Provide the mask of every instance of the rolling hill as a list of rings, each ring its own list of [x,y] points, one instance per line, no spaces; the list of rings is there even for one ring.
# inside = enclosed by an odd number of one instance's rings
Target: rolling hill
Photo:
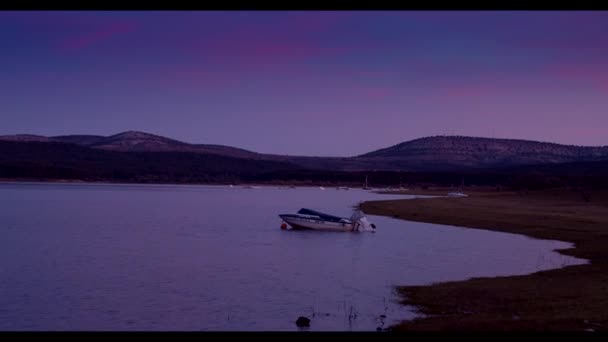
[[[509,173],[528,174],[535,170],[547,175],[559,169],[561,175],[571,174],[575,170],[585,170],[575,174],[579,176],[592,172],[595,166],[605,166],[608,161],[608,146],[600,147],[574,146],[523,140],[449,136],[426,137],[405,142],[389,147],[352,157],[319,157],[264,154],[229,146],[205,144],[192,144],[152,134],[134,131],[129,131],[109,136],[87,135],[69,135],[49,137],[34,135],[20,135],[0,136],[0,178],[57,178],[99,180],[103,179],[140,182],[153,181],[208,182],[250,180],[298,179],[305,180],[343,180],[356,181],[364,173],[384,173],[387,182],[394,182],[394,177],[385,173],[457,174],[484,175],[485,182],[491,183],[499,179],[508,179]],[[416,179],[445,179],[444,176],[425,177]]]

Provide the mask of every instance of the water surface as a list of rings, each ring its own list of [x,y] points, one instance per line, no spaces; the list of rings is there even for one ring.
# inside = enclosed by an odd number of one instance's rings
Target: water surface
[[[361,190],[343,190],[311,188],[283,189],[268,187],[253,189],[208,186],[5,183],[0,188],[0,330],[237,330],[294,331],[298,315],[312,318],[310,330],[373,330],[382,325],[380,315],[386,315],[384,327],[397,320],[415,317],[410,308],[398,304],[394,285],[415,285],[480,276],[521,274],[583,262],[551,251],[570,246],[563,242],[537,240],[518,235],[405,221],[385,217],[367,216],[378,226],[377,233],[314,232],[281,230],[278,214],[295,212],[304,207],[350,217],[353,205],[368,199],[389,199],[408,196],[381,195]]]

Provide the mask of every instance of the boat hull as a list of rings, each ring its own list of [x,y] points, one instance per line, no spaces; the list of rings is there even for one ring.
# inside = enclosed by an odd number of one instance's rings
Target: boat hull
[[[449,194],[448,192],[448,197],[467,197],[469,196],[465,194],[460,192],[450,192]]]
[[[314,219],[315,218],[308,218],[296,217],[288,215],[281,215],[280,217],[288,224],[294,229],[305,230],[337,231],[353,231],[355,227],[355,223],[337,222],[332,222]]]

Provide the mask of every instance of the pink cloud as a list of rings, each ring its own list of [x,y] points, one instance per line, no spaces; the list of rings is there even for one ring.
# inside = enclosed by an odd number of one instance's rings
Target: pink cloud
[[[463,85],[447,87],[439,90],[442,96],[446,98],[458,99],[461,98],[472,98],[484,96],[493,91],[486,84],[466,84],[468,85]]]
[[[134,23],[124,22],[116,22],[103,25],[94,31],[92,32],[71,37],[60,42],[59,47],[63,50],[71,51],[72,50],[79,50],[90,46],[101,41],[105,40],[117,35],[127,33],[135,30],[136,26]]]
[[[181,66],[159,71],[155,71],[149,74],[150,78],[150,82],[160,83],[171,86],[174,84],[187,85],[199,88],[204,88],[215,89],[224,87],[238,82],[238,78],[233,73],[223,73],[219,71],[214,71],[204,66],[180,65]]]
[[[600,68],[595,68],[588,65],[558,63],[560,64],[556,64],[548,65],[545,71],[550,74],[566,79],[583,79],[596,78],[601,70]]]
[[[606,93],[608,92],[608,68],[599,65],[556,63],[534,71],[525,73],[518,73],[490,72],[467,77],[455,75],[441,79],[429,80],[431,89],[431,96],[439,100],[460,100],[467,101],[487,97],[500,96],[517,93],[527,93],[542,90],[548,87],[561,87],[566,84],[569,88],[584,87]]]
[[[354,80],[358,82],[366,83],[373,80],[383,79],[390,76],[394,71],[382,70],[368,70],[360,68],[355,68],[351,66],[345,65],[346,66],[337,67],[334,69],[336,73],[348,78]]]
[[[578,82],[582,85],[586,84],[592,86],[601,91],[608,91],[608,67],[603,63],[572,64],[560,63],[555,63],[547,66],[543,71],[544,74],[558,79],[564,82]]]
[[[233,30],[225,31],[201,41],[194,42],[183,48],[188,53],[200,54],[202,58],[212,58],[227,62],[238,62],[241,66],[254,65],[258,67],[265,65],[283,65],[321,57],[334,56],[351,52],[360,47],[355,45],[329,46],[324,46],[318,42],[318,35],[331,29],[343,22],[353,14],[349,12],[303,12],[303,13],[291,14],[281,18],[280,23],[275,22],[251,24],[246,27],[239,27]]]
[[[57,35],[67,37],[56,41],[52,41],[53,46],[62,51],[68,51],[82,49],[101,41],[105,40],[116,35],[133,31],[136,27],[135,22],[116,21],[108,22],[108,19],[95,12],[62,11],[38,12],[8,12],[2,14],[2,19],[12,21],[23,29],[35,32],[46,32],[51,31]]]
[[[328,31],[343,23],[350,18],[354,16],[357,12],[343,11],[338,12],[304,12],[300,13],[296,16],[287,18],[284,26],[285,30],[276,33],[282,34],[281,33],[292,35],[296,33],[308,35],[313,34],[323,33]]]
[[[212,60],[233,65],[237,67],[247,67],[280,66],[325,57],[337,56],[352,52],[355,47],[322,46],[310,41],[302,40],[279,39],[269,36],[260,36],[253,33],[227,35],[193,45],[187,49],[187,53],[194,53],[206,60]]]
[[[462,100],[469,101],[483,97],[498,96],[511,93],[515,91],[523,90],[533,86],[534,81],[521,77],[521,75],[509,75],[499,72],[489,72],[484,74],[464,76],[454,76],[447,78],[432,80],[430,84],[432,90],[429,93],[431,97],[440,100]]]
[[[395,95],[395,91],[392,89],[385,87],[369,87],[365,88],[360,89],[362,94],[366,99],[373,100],[382,100],[392,96]]]
[[[513,44],[514,46],[532,50],[544,51],[551,50],[555,50],[558,52],[564,52],[566,55],[570,53],[592,52],[604,56],[608,51],[608,36],[592,36],[591,34],[583,37],[556,37],[546,38],[532,37],[529,39],[522,39]]]
[[[85,13],[89,15],[84,15],[80,12],[74,12],[70,11],[66,12],[56,11],[45,12],[29,11],[18,11],[16,12],[2,12],[0,15],[3,20],[13,20],[17,23],[31,29],[41,30],[56,29],[81,29],[95,25],[95,17],[94,12]]]
[[[602,81],[597,84],[599,85],[597,85],[599,89],[607,94],[608,94],[608,77],[607,77],[602,80]]]

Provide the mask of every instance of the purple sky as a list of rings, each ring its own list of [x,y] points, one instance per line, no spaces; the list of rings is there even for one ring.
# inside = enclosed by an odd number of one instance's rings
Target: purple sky
[[[608,145],[608,12],[482,12],[394,12],[314,12],[310,11],[234,12],[0,12],[0,134],[28,133],[46,135],[75,134],[111,135],[126,130],[140,130],[194,143],[211,143],[229,145],[266,153],[351,156],[424,136],[445,134],[528,139],[580,145]]]

